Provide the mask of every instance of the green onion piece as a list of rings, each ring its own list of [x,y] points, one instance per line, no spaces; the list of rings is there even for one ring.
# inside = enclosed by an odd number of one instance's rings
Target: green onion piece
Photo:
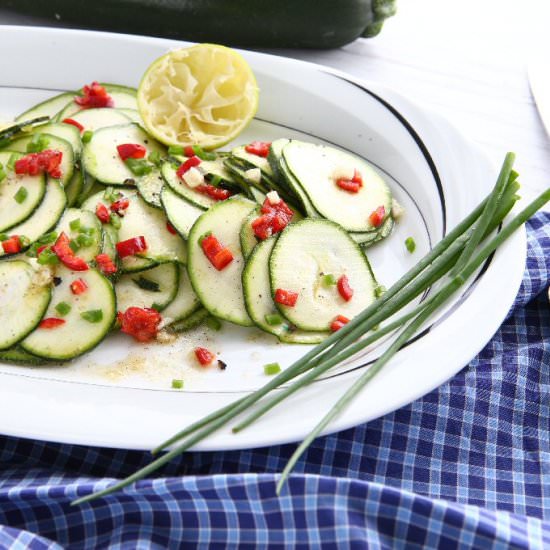
[[[37,239],[36,243],[44,244],[48,244],[55,241],[56,240],[58,235],[57,232],[53,231],[43,235]]]
[[[23,235],[20,235],[19,237],[19,241],[22,248],[24,248],[28,247],[31,243],[30,239],[27,237]]]
[[[411,253],[411,254],[415,251],[416,247],[416,243],[413,237],[408,237],[405,241],[405,246],[409,253]]]
[[[91,310],[85,311],[81,313],[81,318],[91,323],[95,323],[100,322],[103,318],[103,311],[100,309],[96,310]]]
[[[71,307],[68,303],[63,301],[63,302],[58,303],[55,307],[55,309],[61,316],[65,316],[66,315],[70,312],[72,308]]]
[[[181,146],[169,146],[168,149],[168,153],[171,155],[182,155],[184,152],[184,148]]]
[[[91,140],[93,136],[93,132],[89,130],[86,130],[82,135],[81,139],[83,143],[87,143]]]
[[[264,373],[267,375],[274,375],[280,372],[281,368],[279,364],[279,363],[274,362],[276,363],[271,363],[264,365]]]
[[[322,277],[322,282],[323,286],[328,287],[333,286],[337,284],[337,280],[335,276],[332,274],[327,274]]]
[[[80,248],[80,246],[76,240],[74,239],[72,240],[70,240],[69,245],[72,251],[76,253]]]
[[[96,232],[96,229],[93,227],[89,227],[83,226],[79,228],[79,233],[84,234],[90,236],[94,236]]]
[[[14,197],[15,201],[19,204],[22,204],[26,199],[28,195],[28,192],[26,188],[22,186],[18,190],[15,194]]]
[[[59,263],[59,258],[49,247],[41,251],[37,258],[37,262],[41,265],[55,265]],[[36,249],[34,252],[36,256]]]
[[[116,199],[115,195],[116,191],[110,186],[108,186],[105,190],[103,194],[104,201],[111,202],[111,203],[115,201]]]
[[[7,175],[5,171],[4,167],[1,162],[0,165],[0,183],[5,179]]]
[[[160,292],[160,287],[158,283],[145,277],[141,276],[136,279],[131,280],[140,288],[152,292]]]
[[[376,286],[375,291],[375,296],[378,298],[380,298],[387,290],[385,286],[380,284]]]
[[[117,215],[113,213],[110,216],[110,224],[116,229],[120,229],[121,225],[120,217]]]
[[[155,302],[151,305],[152,310],[153,309],[154,309],[159,312],[163,309],[163,307],[162,305]]]
[[[0,233],[0,242],[2,242],[8,239],[9,237],[9,235],[5,233]]]
[[[274,313],[276,314],[266,314],[264,318],[267,324],[271,326],[276,326],[282,324],[284,320],[281,315]]]
[[[212,235],[212,231],[208,231],[199,237],[199,244],[202,245],[203,240],[208,237]]]
[[[150,152],[147,158],[149,162],[150,162],[156,166],[160,166],[161,162],[161,156],[159,150],[155,150]]]
[[[184,381],[181,379],[173,379],[171,385],[173,389],[182,389],[184,386]]]
[[[137,176],[141,176],[149,174],[152,170],[153,166],[143,159],[139,159],[127,158],[124,162],[133,174]]]
[[[23,156],[21,153],[15,152],[10,155],[10,156],[7,163],[7,167],[12,171],[13,171],[15,167],[15,163]]]
[[[81,227],[81,221],[78,217],[77,219],[72,220],[69,224],[70,229],[73,231],[79,231]]]
[[[208,176],[208,180],[210,184],[216,187],[218,187],[223,180],[224,179],[220,176],[215,174]]]
[[[222,328],[222,324],[220,320],[216,317],[214,316],[210,316],[206,318],[206,324],[209,328],[213,330],[218,331]]]
[[[93,236],[82,233],[80,233],[76,238],[75,240],[79,248],[84,248],[92,246],[95,242],[95,240]]]
[[[215,153],[204,151],[200,146],[196,145],[195,144],[192,148],[196,156],[200,158],[201,160],[210,161],[216,160],[217,156]]]
[[[27,145],[26,150],[29,153],[35,153],[40,152],[46,149],[50,142],[50,140],[44,135],[40,133],[36,133],[38,134],[34,134],[31,140]]]

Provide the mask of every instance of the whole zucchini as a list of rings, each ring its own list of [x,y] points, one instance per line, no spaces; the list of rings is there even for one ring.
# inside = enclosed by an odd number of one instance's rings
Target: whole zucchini
[[[16,13],[40,17],[57,26],[67,26],[164,37],[200,42],[214,42],[232,46],[255,48],[336,48],[348,43],[361,36],[370,38],[379,32],[385,19],[395,13],[395,0],[91,0],[0,0],[0,8],[7,8]]]

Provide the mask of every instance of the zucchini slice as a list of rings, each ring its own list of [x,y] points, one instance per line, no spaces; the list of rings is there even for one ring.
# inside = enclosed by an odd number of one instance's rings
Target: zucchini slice
[[[47,363],[47,361],[43,359],[28,353],[16,346],[5,350],[0,350],[0,361],[8,363],[12,363],[18,365],[24,365],[39,366],[43,365]]]
[[[88,351],[101,342],[111,329],[116,317],[116,299],[112,285],[99,271],[92,269],[78,272],[74,272],[59,264],[55,274],[60,280],[59,284],[54,287],[52,298],[44,318],[62,318],[65,323],[54,328],[37,328],[23,340],[20,344],[24,351],[43,358],[63,361],[72,359]],[[81,278],[87,285],[87,290],[81,294],[75,295],[70,289],[71,282]],[[70,311],[61,317],[56,308],[62,301],[70,307]]]
[[[75,92],[64,92],[35,105],[17,116],[16,122],[23,122],[33,118],[45,116],[52,118],[70,102],[74,100]]]
[[[29,218],[22,223],[10,228],[10,234],[25,236],[32,243],[55,226],[60,218],[66,206],[67,199],[62,186],[57,180],[48,180],[46,184],[46,192],[42,201],[38,207]],[[6,254],[0,246],[0,257]]]
[[[24,338],[35,329],[47,308],[51,297],[51,287],[50,278],[46,277],[44,281],[30,264],[23,260],[14,260],[10,261],[0,262],[0,351],[11,347]]]
[[[298,293],[298,299],[293,307],[277,304],[279,311],[295,326],[304,330],[317,331],[327,331],[331,323],[339,314],[351,319],[375,300],[375,289],[377,284],[367,259],[361,249],[342,227],[328,220],[316,219],[305,219],[289,226],[282,231],[274,247],[270,258],[269,265],[272,295],[279,289]],[[326,285],[324,276],[331,275],[337,280],[345,274],[353,291],[353,296],[348,302],[341,296],[336,285]]]
[[[66,233],[69,238],[77,243],[81,235],[92,243],[80,247],[76,252],[77,255],[89,263],[101,252],[102,244],[102,230],[101,223],[95,214],[89,211],[76,208],[69,208],[64,213],[55,229],[58,234],[62,232]],[[72,223],[74,228],[70,227]]]
[[[75,167],[72,178],[67,184],[64,189],[67,196],[67,201],[69,207],[75,205],[83,189],[84,183],[84,178],[83,174],[81,170]]]
[[[155,166],[150,173],[135,179],[135,185],[142,199],[151,206],[161,209],[162,207],[160,196],[161,191],[164,185],[164,180],[159,170]]]
[[[188,271],[192,286],[205,308],[214,316],[245,326],[251,326],[253,322],[248,315],[244,303],[241,276],[244,265],[244,259],[241,251],[239,235],[243,221],[256,206],[255,203],[243,197],[236,196],[219,203],[201,215],[194,224],[189,236],[188,247]],[[219,240],[222,245],[230,250],[234,258],[226,267],[219,271],[214,267],[205,255],[201,247],[200,240],[209,230]]]
[[[390,214],[392,203],[392,193],[383,178],[373,169],[371,165],[359,157],[332,147],[293,140],[282,148],[285,169],[283,173],[287,171],[303,190],[314,208],[323,217],[337,223],[348,231],[363,232],[376,229],[369,220],[370,215],[380,207],[384,207],[385,213],[384,220]],[[336,183],[339,178],[352,178],[355,170],[361,175],[362,185],[356,193],[341,189]]]
[[[120,193],[131,201],[120,221],[121,226],[118,232],[118,242],[140,236],[144,236],[148,249],[138,256],[129,256],[121,259],[122,270],[126,272],[133,272],[151,268],[161,263],[175,261],[186,264],[187,258],[187,251],[186,244],[179,235],[172,234],[167,228],[167,218],[162,210],[150,206],[134,191],[120,189]],[[103,191],[92,196],[83,203],[82,208],[94,212],[98,203],[102,203],[109,207],[110,203],[105,200]]]
[[[119,311],[126,311],[129,307],[154,308],[161,311],[173,301],[178,291],[178,280],[179,278],[178,267],[176,263],[171,262],[156,266],[154,268],[136,273],[122,275],[115,285],[115,289],[117,301],[117,307]]]
[[[160,196],[161,203],[169,222],[184,239],[188,239],[191,228],[197,219],[204,211],[200,208],[187,201],[177,194],[169,187],[166,184],[162,189]]]
[[[7,176],[0,184],[0,232],[3,232],[14,226],[23,222],[30,217],[40,204],[45,196],[46,188],[46,180],[44,175],[28,176],[30,175],[16,176],[12,171],[7,171]],[[0,154],[0,165],[6,166],[11,155],[8,151]],[[26,195],[21,197],[22,192]]]
[[[62,152],[62,158],[60,166],[61,174],[60,182],[64,185],[68,184],[72,176],[74,169],[75,154],[71,145],[68,141],[57,136],[50,134],[43,133],[43,136],[49,140],[47,149],[58,150]],[[23,154],[27,154],[27,147],[33,138],[33,134],[24,137],[20,137],[9,143],[9,147],[5,147],[3,150],[15,151]]]
[[[128,181],[134,180],[135,176],[118,154],[117,145],[129,143],[143,145],[147,151],[146,157],[152,150],[164,154],[165,150],[163,146],[151,137],[135,123],[103,127],[94,132],[89,142],[84,145],[82,155],[82,164],[85,171],[101,183],[108,185],[126,185]]]
[[[169,325],[186,319],[202,305],[192,288],[186,268],[176,263],[178,271],[178,288],[177,293],[174,298],[162,311],[163,325]]]
[[[245,219],[241,227],[239,235],[241,248],[244,258],[248,258],[259,241],[258,240],[251,225],[252,221],[260,215],[260,208],[256,207]]]
[[[174,332],[178,333],[188,331],[200,325],[204,320],[208,318],[210,314],[209,311],[201,307],[196,311],[192,313],[187,317],[168,326],[167,328],[170,332]]]
[[[101,128],[118,125],[129,124],[132,120],[125,112],[118,109],[110,108],[94,108],[92,109],[86,109],[76,112],[71,118],[79,123],[84,127],[84,131],[91,131],[93,132]]]
[[[328,336],[329,332],[304,331],[294,327],[280,316],[271,295],[269,268],[269,259],[278,236],[273,236],[257,244],[247,261],[242,276],[244,296],[246,308],[251,318],[259,328],[278,337],[282,342],[309,344],[315,344],[320,342]],[[281,319],[281,323],[276,323],[277,317]]]

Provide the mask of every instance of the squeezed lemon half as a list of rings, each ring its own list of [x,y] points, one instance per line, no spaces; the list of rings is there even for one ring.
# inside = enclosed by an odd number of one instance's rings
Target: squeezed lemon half
[[[168,146],[198,145],[205,149],[217,148],[234,139],[251,121],[258,108],[258,89],[255,77],[249,65],[240,54],[230,48],[213,44],[201,44],[190,47],[173,50],[153,62],[146,71],[138,87],[137,99],[139,111],[147,130],[158,140]]]

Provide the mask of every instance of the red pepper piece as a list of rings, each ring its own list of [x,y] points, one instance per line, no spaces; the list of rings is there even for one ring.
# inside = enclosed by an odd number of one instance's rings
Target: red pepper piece
[[[76,96],[73,100],[84,109],[89,108],[95,108],[114,107],[114,101],[104,88],[97,82],[95,81],[88,85],[83,86],[82,91],[82,96]]]
[[[97,265],[101,272],[106,275],[110,275],[117,272],[117,268],[108,254],[103,253],[96,256],[95,259]]]
[[[171,233],[172,235],[176,235],[177,233],[176,229],[169,223],[171,222],[166,222],[166,228],[170,234]]]
[[[2,242],[2,248],[6,254],[14,254],[20,252],[22,247],[21,246],[19,235],[14,235]]]
[[[116,244],[116,247],[119,257],[122,258],[135,255],[147,249],[147,245],[144,236],[139,236],[123,241]]]
[[[38,247],[36,251],[36,256],[39,257],[42,252],[47,248],[48,248],[48,245],[43,245],[39,247]]]
[[[358,170],[354,169],[354,173],[353,177],[351,181],[360,185],[361,187],[363,184],[362,176],[361,174]]]
[[[43,329],[51,329],[56,328],[66,323],[64,322],[67,322],[63,319],[52,317],[48,318],[46,318],[41,321],[38,326]]]
[[[95,212],[98,219],[104,224],[109,223],[110,219],[110,214],[108,208],[102,203],[98,203]]]
[[[293,212],[282,199],[277,204],[271,204],[269,199],[265,199],[261,209],[261,216],[253,220],[251,224],[255,234],[259,239],[263,240],[278,232],[282,231],[290,222],[293,216]]]
[[[266,158],[268,155],[271,142],[254,141],[249,144],[245,146],[245,150],[249,153]]]
[[[200,158],[194,155],[193,155],[180,165],[176,172],[177,176],[181,179],[182,177],[190,168],[198,166],[201,162]]]
[[[201,366],[206,366],[212,363],[215,357],[215,355],[207,349],[203,347],[197,347],[194,351],[196,357]]]
[[[339,315],[331,322],[330,329],[333,333],[340,329],[351,320],[345,317],[346,316]]]
[[[158,332],[158,328],[161,321],[161,316],[157,310],[149,308],[130,307],[123,313],[119,312],[117,318],[121,326],[121,331],[131,336],[139,342],[147,342],[153,340],[156,336]]]
[[[385,217],[385,207],[383,206],[379,206],[376,210],[371,213],[369,217],[369,221],[373,227],[379,227],[382,223]]]
[[[111,204],[110,209],[113,212],[121,216],[125,215],[124,214],[123,210],[124,212],[129,206],[130,202],[128,198],[123,198],[118,200]]]
[[[124,162],[127,158],[139,159],[144,158],[147,153],[147,149],[143,145],[131,143],[127,143],[125,144],[121,144],[117,146],[117,150],[120,157]]]
[[[212,198],[218,201],[225,200],[231,196],[231,192],[225,189],[216,187],[210,184],[201,184],[195,188],[195,190]]]
[[[184,155],[187,157],[191,157],[195,155],[195,152],[193,146],[189,145],[184,147]]]
[[[70,286],[71,292],[75,295],[79,295],[83,293],[88,289],[88,285],[87,284],[83,279],[79,278],[71,283]]]
[[[201,240],[201,247],[205,255],[213,266],[219,271],[225,268],[228,264],[232,262],[234,258],[230,250],[222,245],[214,235],[208,235]]]
[[[70,241],[68,236],[63,231],[57,239],[51,249],[58,257],[59,259],[65,266],[74,271],[84,271],[89,269],[88,264],[81,258],[75,255],[73,250],[69,246]]]
[[[346,275],[342,275],[337,282],[337,288],[340,295],[345,301],[350,301],[353,296],[354,292],[349,283],[348,277]]]
[[[63,123],[72,125],[75,126],[81,133],[84,129],[84,126],[77,121],[71,118],[66,118],[62,120]]]
[[[336,181],[336,185],[342,189],[349,192],[354,193],[358,193],[361,186],[359,183],[343,178],[341,178]]]
[[[62,174],[60,169],[60,165],[62,161],[62,151],[47,149],[38,153],[31,153],[19,159],[15,163],[14,168],[16,174],[23,174],[36,175],[44,172],[56,179],[60,178]]]
[[[298,293],[292,291],[281,289],[276,289],[275,296],[275,301],[280,304],[290,307],[294,307],[297,301],[298,297]]]

